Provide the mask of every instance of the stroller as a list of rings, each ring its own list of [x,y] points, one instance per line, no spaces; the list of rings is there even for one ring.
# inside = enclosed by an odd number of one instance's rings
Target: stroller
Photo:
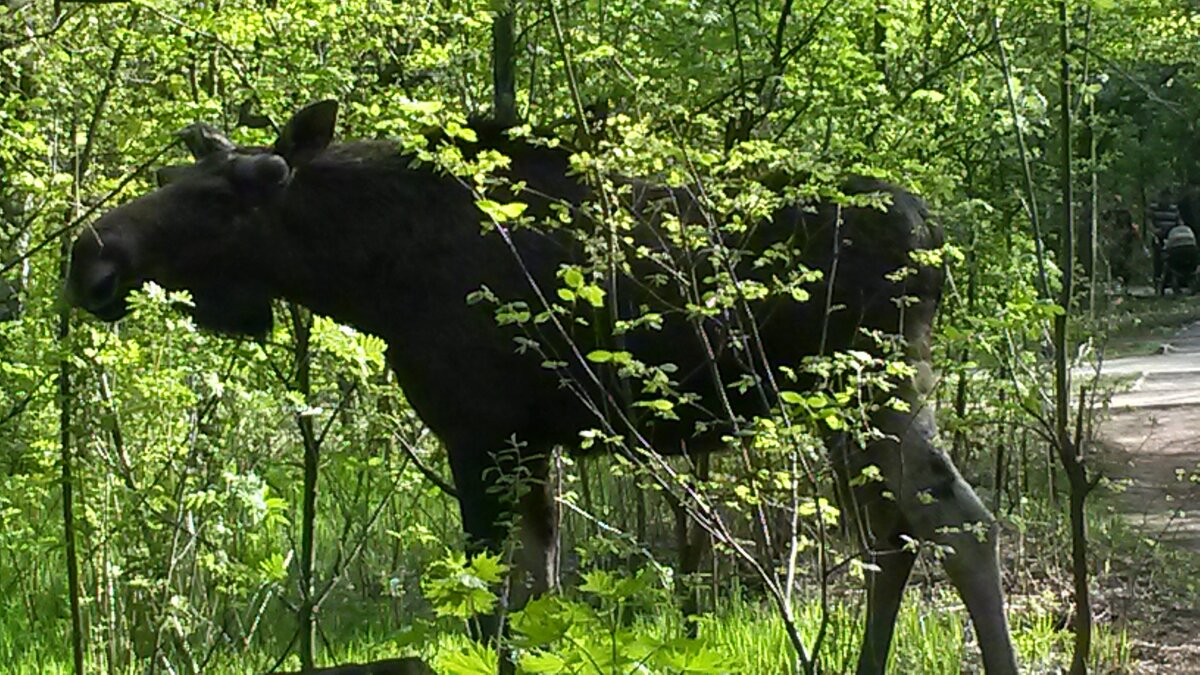
[[[1159,296],[1165,295],[1166,288],[1169,284],[1175,295],[1181,295],[1185,286],[1192,294],[1196,294],[1198,282],[1197,267],[1200,262],[1200,253],[1195,232],[1185,224],[1179,223],[1165,232],[1160,232],[1156,239],[1157,255],[1161,257],[1160,274],[1157,283]]]

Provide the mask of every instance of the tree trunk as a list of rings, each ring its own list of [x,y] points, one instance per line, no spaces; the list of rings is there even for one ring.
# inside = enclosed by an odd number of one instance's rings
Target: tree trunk
[[[1009,435],[1002,435],[996,446],[994,469],[994,491],[992,505],[992,513],[999,513],[1006,480],[1005,470],[1008,460],[1007,448]],[[1002,411],[1006,408],[1007,398],[1005,391],[1001,390],[998,397],[999,407]]]
[[[1002,75],[1005,81],[1006,98],[1010,114],[1013,120],[1013,129],[1017,142],[1025,183],[1027,202],[1024,206],[1031,223],[1037,257],[1039,285],[1038,289],[1041,297],[1047,298],[1051,297],[1045,261],[1046,255],[1033,179],[1032,165],[1018,111],[1012,81],[1013,77],[1001,33],[999,13],[993,13],[993,28]]]
[[[580,457],[576,462],[576,468],[580,483],[580,492],[583,509],[590,515],[595,516],[597,513],[590,483],[591,471],[589,472],[590,458]],[[586,539],[596,535],[595,523],[589,519],[584,519],[583,528],[583,534]]]
[[[302,514],[300,566],[301,598],[299,609],[299,654],[302,672],[311,672],[314,667],[315,616],[313,570],[315,553],[315,526],[319,456],[319,448],[314,434],[311,416],[305,411],[299,411],[297,420],[304,448]],[[293,326],[295,345],[295,388],[307,407],[311,394],[310,338],[312,323],[311,314],[295,305],[289,305]]]
[[[970,359],[970,349],[965,344],[958,358],[960,368],[957,377],[954,408],[957,425],[953,438],[952,459],[957,466],[965,466],[970,456],[970,447],[965,430],[965,420],[968,398],[968,373],[967,364]],[[968,245],[967,266],[968,273],[967,294],[967,312],[971,315],[975,314],[977,291],[978,264],[977,257],[978,243],[976,233],[976,228],[972,226]]]
[[[515,94],[515,38],[514,34],[515,14],[510,3],[506,3],[494,18],[492,27],[493,47],[493,82],[494,86],[493,111],[495,120],[504,125],[516,124],[517,120]]]
[[[1089,165],[1090,183],[1089,187],[1090,207],[1090,215],[1088,225],[1088,249],[1090,274],[1089,279],[1089,306],[1090,318],[1094,321],[1097,316],[1097,302],[1099,273],[1097,271],[1099,252],[1098,230],[1099,226],[1099,191],[1097,165],[1098,159],[1095,131],[1095,101],[1093,96],[1089,101],[1087,132],[1089,147]]]
[[[1088,587],[1087,538],[1084,508],[1089,487],[1078,445],[1079,438],[1072,439],[1070,432],[1070,376],[1067,358],[1069,348],[1068,331],[1073,292],[1074,222],[1072,154],[1072,135],[1070,47],[1068,0],[1059,0],[1060,48],[1061,167],[1060,174],[1063,209],[1062,243],[1060,262],[1062,273],[1061,312],[1054,320],[1055,343],[1056,443],[1060,459],[1067,475],[1070,493],[1069,504],[1072,544],[1072,566],[1075,608],[1074,628],[1075,638],[1071,675],[1086,674],[1091,638],[1091,613]],[[1084,413],[1081,399],[1080,416]]]
[[[72,374],[69,356],[70,308],[64,302],[59,306],[57,334],[62,356],[59,363],[58,384],[58,395],[60,411],[59,428],[60,453],[61,457],[60,478],[65,549],[71,622],[71,643],[75,675],[84,675],[84,661],[79,570],[76,540],[76,525],[74,515],[74,495],[72,417]],[[79,152],[74,152],[72,203],[67,217],[75,216],[81,203],[79,181],[84,169]],[[71,245],[71,236],[64,232],[60,244],[60,280],[64,284],[68,276]],[[70,127],[70,142],[74,145],[77,133],[76,116],[73,112]],[[57,138],[55,153],[59,152]]]
[[[59,311],[57,336],[64,356],[60,361],[58,381],[60,412],[60,431],[62,509],[71,621],[71,642],[75,675],[84,675],[84,661],[79,576],[74,513],[74,480],[72,470],[72,402],[71,369],[67,346],[70,330],[70,308],[63,302]],[[61,250],[60,275],[64,283],[67,276],[71,239],[69,235],[63,235]]]

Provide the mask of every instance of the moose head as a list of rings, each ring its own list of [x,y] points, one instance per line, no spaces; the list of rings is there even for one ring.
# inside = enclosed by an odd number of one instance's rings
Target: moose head
[[[66,291],[69,301],[106,321],[114,321],[128,314],[128,293],[150,280],[170,290],[189,290],[194,302],[191,312],[199,325],[220,332],[260,336],[269,332],[272,320],[268,262],[262,253],[269,247],[272,207],[283,197],[294,174],[325,150],[332,140],[337,111],[336,101],[322,101],[300,110],[284,127],[277,140],[269,147],[239,147],[213,127],[196,123],[178,134],[195,158],[194,164],[166,167],[157,171],[158,189],[110,211],[82,233],[73,246]]]

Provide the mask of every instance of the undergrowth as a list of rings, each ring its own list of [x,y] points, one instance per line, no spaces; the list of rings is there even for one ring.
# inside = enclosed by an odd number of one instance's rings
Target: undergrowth
[[[751,600],[735,597],[724,603],[719,613],[700,617],[694,655],[702,649],[707,656],[690,669],[653,668],[639,670],[636,663],[620,667],[596,667],[585,663],[573,669],[555,669],[555,662],[544,659],[520,672],[623,673],[737,673],[769,675],[792,673],[791,648],[783,628],[772,608]],[[899,615],[888,672],[946,675],[978,671],[977,653],[965,609],[950,589],[939,585],[932,589],[912,588]],[[439,629],[402,630],[389,635],[367,629],[326,636],[334,647],[324,660],[356,663],[414,653],[423,657],[440,673],[484,675],[494,673],[494,653],[471,642],[461,630]],[[1069,664],[1071,639],[1053,608],[1022,604],[1011,613],[1013,635],[1024,673],[1052,673]],[[71,672],[64,622],[34,635],[0,630],[0,661],[8,664],[3,672],[15,675],[67,674]],[[862,597],[856,594],[834,600],[828,608],[828,623],[820,654],[822,673],[852,673],[861,634]],[[681,639],[685,628],[678,611],[641,611],[625,625],[595,635],[597,639],[640,640],[647,644],[665,645]],[[1100,624],[1094,635],[1092,666],[1096,673],[1133,672],[1126,631]],[[264,672],[276,663],[272,649],[261,646],[243,652],[221,654],[204,672],[216,675]],[[796,618],[809,645],[820,627],[820,603],[806,602]],[[553,652],[564,661],[571,659],[570,647]],[[289,658],[280,669],[295,668],[299,664]],[[578,591],[566,594],[582,605]],[[137,667],[117,673],[142,672]]]

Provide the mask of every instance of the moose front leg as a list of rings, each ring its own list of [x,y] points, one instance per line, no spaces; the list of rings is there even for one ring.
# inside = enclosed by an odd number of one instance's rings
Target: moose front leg
[[[856,671],[857,675],[876,675],[885,671],[901,601],[916,555],[906,544],[900,535],[905,534],[905,529],[894,508],[888,509],[886,504],[875,504],[867,508],[873,533],[868,558],[875,568],[867,573],[867,612],[865,630]]]
[[[865,550],[865,561],[871,564],[866,574],[867,606],[865,625],[856,671],[857,675],[877,675],[885,672],[897,618],[903,595],[916,555],[904,538],[912,536],[912,529],[904,520],[890,492],[877,482],[861,480],[863,470],[869,465],[878,465],[883,458],[873,456],[880,451],[896,452],[873,445],[866,450],[854,444],[847,433],[827,435],[826,442],[835,471],[837,493],[849,532]]]
[[[945,558],[944,567],[968,609],[982,653],[985,670],[990,675],[1016,673],[1017,668],[1006,617],[999,562],[997,528],[994,523],[987,527],[986,535],[981,539],[970,533],[970,542],[960,537],[954,545],[956,551]]]
[[[520,546],[516,552],[514,568],[502,591],[496,612],[477,617],[477,631],[473,636],[500,645],[505,631],[504,618],[508,611],[522,608],[529,599],[556,586],[558,581],[558,515],[555,486],[550,479],[549,453],[525,451],[523,457],[514,453],[472,452],[470,448],[448,446],[450,461],[460,505],[468,552],[502,552],[517,517]],[[514,673],[515,665],[503,649],[500,660],[500,674]]]
[[[460,509],[468,557],[485,552],[501,554],[516,513],[513,495],[499,477],[513,464],[496,462],[493,450],[455,444],[447,442],[447,449]],[[507,603],[508,588],[506,583],[500,595],[498,611],[477,617],[470,627],[473,639],[498,643],[503,629],[502,624],[503,610]]]
[[[885,671],[901,601],[916,556],[914,551],[906,545],[905,536],[911,536],[911,529],[904,520],[891,495],[876,482],[856,480],[867,465],[876,463],[871,454],[854,445],[847,434],[833,434],[826,439],[835,468],[838,493],[850,532],[865,549],[865,559],[871,565],[866,574],[867,606],[865,626],[856,671],[857,675],[878,675]]]

